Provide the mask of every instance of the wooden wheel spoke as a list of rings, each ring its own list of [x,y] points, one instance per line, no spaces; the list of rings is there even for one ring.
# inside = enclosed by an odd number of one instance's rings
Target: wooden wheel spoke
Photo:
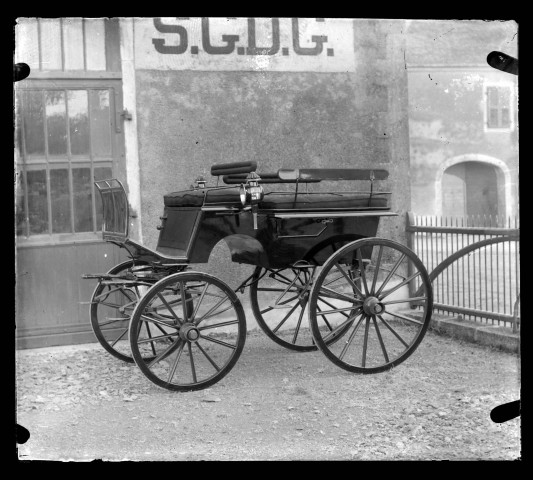
[[[355,312],[346,320],[335,328],[325,336],[323,338],[324,342],[326,342],[326,343],[334,338],[336,334],[343,330],[345,327],[349,326],[350,323],[353,323],[357,316],[361,314],[362,310],[362,308],[358,308],[356,312]]]
[[[334,330],[333,329],[330,324],[326,317],[324,315],[320,314],[318,315],[321,316],[324,322],[330,331]],[[317,303],[317,307],[316,307],[319,312],[323,312],[322,311],[318,305]],[[344,315],[346,315],[345,313]]]
[[[279,273],[281,270],[276,271],[278,272],[273,272],[274,274],[283,279],[290,284],[290,283],[294,283],[296,279],[292,281],[283,275]],[[282,283],[286,283],[280,281],[282,280],[276,279],[277,280],[281,282]],[[271,278],[273,278],[272,276]]]
[[[234,350],[238,347],[236,346],[212,337],[201,335],[203,334],[200,334],[200,338],[201,338],[214,343],[230,348]]]
[[[348,310],[353,310],[354,308],[354,306],[350,306],[348,307],[341,308],[337,308],[330,310],[323,310],[321,311],[321,315],[325,315],[329,314],[338,313],[344,312]]]
[[[164,359],[165,358],[182,345],[182,341],[183,340],[179,339],[175,342],[174,342],[170,345],[162,352],[154,358],[151,361],[148,365],[148,368],[150,368],[158,362]]]
[[[424,301],[428,298],[424,296],[420,297],[414,297],[401,299],[388,301],[389,302],[383,302],[382,301],[383,305],[387,305],[403,303],[412,302],[417,302]]]
[[[384,344],[378,324],[376,320],[376,316],[372,314],[372,319],[378,338],[386,363],[389,363],[389,358]]]
[[[375,288],[378,275],[380,267],[383,249],[383,245],[380,245],[377,258],[376,265],[374,272],[374,274],[371,288],[370,293],[372,294],[375,292]]]
[[[330,303],[326,301],[320,296],[318,296],[317,299],[317,309],[318,307],[318,301],[320,301],[324,303],[328,306],[333,309],[336,307]],[[344,312],[338,312],[342,315],[348,318],[349,316],[350,315]],[[356,308],[358,307],[353,307]]]
[[[298,298],[298,295],[295,295],[295,296],[288,299],[284,301],[277,304],[278,306],[287,304],[287,303]],[[275,309],[274,307],[268,307],[265,309],[260,311],[261,314],[263,314]]]
[[[292,288],[296,288],[299,291],[301,291],[305,289],[303,286],[298,285],[295,283],[288,280],[286,282],[276,278],[275,280],[282,284],[287,285]]]
[[[143,322],[150,322],[156,324],[158,324],[164,327],[171,328],[177,330],[180,328],[176,326],[170,323],[169,323],[150,317],[141,314],[140,317]]]
[[[189,354],[190,363],[191,369],[192,374],[194,383],[198,383],[198,381],[195,367],[192,350],[191,343],[187,343]]]
[[[366,278],[365,268],[362,257],[361,248],[360,248],[358,249],[357,250],[357,257],[359,265],[359,269],[360,275],[362,279],[365,292],[367,296],[369,292],[367,283]]]
[[[224,303],[231,299],[228,297],[224,297],[218,302],[206,313],[200,318],[194,321],[195,325],[197,325],[203,321],[203,320],[211,317],[215,315],[215,311]],[[229,307],[222,311],[217,313],[218,314],[222,313],[232,308],[231,304]]]
[[[152,324],[161,332],[165,335],[168,333],[157,323]],[[177,331],[176,333],[171,334],[173,335],[177,335]]]
[[[182,303],[181,301],[182,307],[182,313],[184,321],[185,322],[189,321],[188,320],[187,303],[189,300],[192,301],[192,297],[189,299],[187,299],[187,294],[185,288],[184,282],[179,282],[181,295]]]
[[[137,342],[136,342],[138,345],[146,343],[150,343],[152,344],[160,340],[166,339],[178,336],[178,333],[169,333],[171,334],[167,334],[153,337],[151,335],[149,338],[137,340]],[[156,354],[155,350],[154,352],[153,351],[154,355]]]
[[[355,303],[362,303],[362,300],[357,299],[349,296],[348,295],[337,292],[326,287],[321,287],[320,292],[321,290],[321,295],[326,297],[328,298],[332,298],[348,302]]]
[[[183,322],[176,314],[172,308],[163,296],[162,294],[158,293],[157,294],[157,295],[166,307],[171,314],[179,324],[182,324]],[[185,304],[185,302],[181,302],[184,304]]]
[[[421,274],[421,272],[419,271],[409,277],[391,289],[384,292],[380,294],[380,299],[384,299],[385,298],[402,287],[406,285],[415,278]]]
[[[146,322],[145,327],[147,331],[148,336],[151,340],[152,337],[148,322],[147,324]],[[153,341],[152,340],[150,344],[151,346],[153,355],[155,356],[156,354],[155,346]]]
[[[362,298],[366,297],[355,283],[338,263],[335,263],[335,267],[340,271],[357,294],[359,296]]]
[[[384,324],[395,336],[407,349],[409,346],[403,339],[388,323],[381,315],[377,315],[377,316]]]
[[[386,278],[378,290],[375,295],[378,296],[380,295],[386,285],[399,267],[406,255],[405,253],[402,253],[400,257],[397,261],[394,266],[388,274]]]
[[[292,341],[293,344],[295,344],[297,339],[298,333],[299,333],[301,324],[305,309],[305,305],[308,303],[306,302],[302,305],[300,313],[297,324]]]
[[[174,376],[181,356],[185,344],[180,338],[177,342],[181,342],[177,348],[177,354],[173,364],[167,380],[167,384],[170,384]]]
[[[122,339],[128,331],[128,328],[126,328],[122,333],[111,345],[113,348],[118,342],[118,341]]]
[[[276,292],[285,292],[286,290],[279,288],[263,287],[259,287],[258,286],[257,291]],[[297,291],[295,290],[288,290],[289,292],[294,293]]]
[[[366,367],[366,358],[368,342],[368,333],[369,329],[370,319],[367,315],[366,320],[364,338],[363,348],[362,355],[362,367]]]
[[[103,305],[108,307],[118,309],[124,306],[119,304],[106,303],[103,301],[98,301],[100,302],[95,302],[99,304],[99,305]]]
[[[420,321],[395,312],[389,311],[384,312],[390,315],[392,315],[398,318],[402,319],[411,323],[414,323],[418,325],[423,325],[423,322]]]
[[[277,331],[286,321],[292,314],[297,307],[299,306],[299,302],[297,302],[290,310],[287,314],[277,326],[273,329],[272,330],[273,333],[277,332]]]
[[[211,364],[215,369],[218,373],[221,369],[220,368],[214,361],[207,353],[202,347],[198,341],[196,344],[197,346],[206,358]]]
[[[230,325],[237,324],[240,322],[236,319],[232,320],[230,320],[225,322],[214,324],[209,325],[205,325],[201,327],[198,328],[199,331],[216,328]]]
[[[343,275],[340,276],[328,282],[323,284],[323,287],[325,287],[343,278],[345,276]]]
[[[366,315],[362,314],[361,317],[351,333],[342,350],[339,355],[339,359],[342,360],[347,351],[351,344],[365,316]],[[353,321],[357,317],[354,317]]]

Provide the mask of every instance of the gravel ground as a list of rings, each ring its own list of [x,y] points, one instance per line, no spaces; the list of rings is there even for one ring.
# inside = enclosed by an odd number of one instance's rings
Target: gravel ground
[[[520,417],[498,425],[490,420],[490,412],[496,405],[520,399],[520,359],[515,355],[451,339],[429,332],[417,350],[408,360],[391,371],[375,375],[355,375],[338,368],[319,352],[295,353],[278,346],[260,332],[248,333],[245,349],[235,367],[225,378],[207,390],[184,393],[169,392],[150,383],[134,364],[126,364],[109,355],[98,344],[16,351],[17,423],[30,430],[30,439],[18,448],[19,459],[136,461],[217,460],[513,460],[521,457],[521,426]]]

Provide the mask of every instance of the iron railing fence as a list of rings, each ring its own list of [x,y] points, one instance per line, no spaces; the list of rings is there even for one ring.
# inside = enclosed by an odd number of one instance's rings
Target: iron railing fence
[[[425,216],[415,215],[409,211],[407,215],[407,229],[410,248],[419,256],[430,274],[434,291],[434,305],[435,311],[454,315],[461,314],[464,318],[480,322],[505,326],[512,326],[515,332],[520,320],[519,302],[520,282],[519,217],[483,216],[449,217]]]

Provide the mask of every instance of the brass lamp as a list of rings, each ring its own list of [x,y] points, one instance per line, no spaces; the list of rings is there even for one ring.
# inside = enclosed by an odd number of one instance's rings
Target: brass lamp
[[[252,216],[253,214],[254,229],[257,229],[257,217],[258,203],[263,199],[264,195],[263,187],[258,183],[261,179],[257,173],[251,171],[246,178],[246,184],[241,184],[240,189],[240,199],[243,207],[251,206]]]

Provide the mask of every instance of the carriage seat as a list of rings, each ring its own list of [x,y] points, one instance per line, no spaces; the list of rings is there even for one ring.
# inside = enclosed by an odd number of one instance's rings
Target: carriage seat
[[[375,193],[371,198],[369,193],[355,193],[339,194],[329,193],[313,194],[299,193],[295,203],[293,194],[267,193],[259,204],[259,209],[270,210],[282,210],[291,209],[306,210],[348,208],[359,209],[372,208],[389,209],[389,196]],[[209,190],[199,189],[170,193],[164,196],[164,206],[169,207],[202,207],[204,203],[228,206],[241,206],[240,198],[238,189]]]

